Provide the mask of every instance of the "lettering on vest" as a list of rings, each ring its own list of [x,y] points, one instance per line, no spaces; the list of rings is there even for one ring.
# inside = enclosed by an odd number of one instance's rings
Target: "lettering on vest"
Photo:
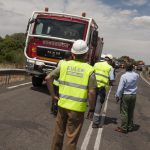
[[[73,66],[68,66],[67,69],[67,75],[75,76],[78,77],[83,78],[84,70],[83,68],[71,67]]]

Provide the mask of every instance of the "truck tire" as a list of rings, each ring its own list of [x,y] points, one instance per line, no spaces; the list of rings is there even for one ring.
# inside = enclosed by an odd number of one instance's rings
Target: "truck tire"
[[[41,86],[43,81],[43,78],[32,76],[32,85],[35,87]]]

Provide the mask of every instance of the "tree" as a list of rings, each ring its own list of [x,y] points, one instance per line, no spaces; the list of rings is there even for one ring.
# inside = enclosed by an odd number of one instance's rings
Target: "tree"
[[[24,33],[17,33],[10,35],[6,35],[4,39],[0,37],[0,63],[10,63],[21,64],[23,65],[25,61],[24,56],[23,50],[24,50],[25,43],[25,39],[26,37]]]

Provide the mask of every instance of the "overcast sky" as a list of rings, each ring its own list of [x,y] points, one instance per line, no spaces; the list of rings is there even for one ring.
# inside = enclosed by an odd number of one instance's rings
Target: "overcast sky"
[[[6,34],[10,35],[11,34],[21,32],[25,32],[28,20],[30,17],[33,11],[38,10],[44,10],[45,7],[49,7],[49,11],[68,13],[72,14],[79,15],[84,11],[86,12],[88,17],[94,18],[98,25],[99,29],[100,36],[104,38],[104,45],[103,52],[104,54],[111,53],[114,57],[129,56],[137,60],[144,60],[146,64],[150,64],[150,0],[0,0],[0,36],[5,37]]]

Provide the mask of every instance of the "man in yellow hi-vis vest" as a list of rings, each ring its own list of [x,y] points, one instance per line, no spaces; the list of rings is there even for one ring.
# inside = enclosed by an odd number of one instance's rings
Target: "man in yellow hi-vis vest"
[[[100,115],[103,103],[104,103],[106,94],[106,91],[109,87],[110,76],[112,75],[111,70],[112,72],[112,67],[113,66],[109,65],[108,61],[109,61],[107,57],[105,57],[105,55],[101,57],[101,61],[96,63],[95,62],[94,68],[97,82],[97,86],[96,93],[97,97],[96,101],[95,110],[93,118],[93,121],[92,128],[99,128],[100,126]],[[110,77],[113,78],[115,77]]]
[[[58,67],[53,71],[52,71],[46,79],[50,83],[50,87],[49,87],[52,98],[56,101],[58,100],[58,113],[57,113],[55,129],[54,135],[51,147],[51,150],[62,150],[63,145],[63,141],[65,132],[66,132],[66,138],[65,150],[76,150],[76,146],[81,130],[84,120],[84,112],[86,111],[87,107],[87,98],[89,102],[89,118],[93,117],[94,108],[96,96],[96,80],[93,67],[86,63],[85,64],[84,58],[85,58],[88,51],[88,47],[85,42],[86,41],[80,40],[78,40],[74,42],[74,43],[71,50],[72,54],[74,60],[72,60],[64,62]],[[58,98],[55,94],[53,86],[53,80],[59,78],[59,100]]]

